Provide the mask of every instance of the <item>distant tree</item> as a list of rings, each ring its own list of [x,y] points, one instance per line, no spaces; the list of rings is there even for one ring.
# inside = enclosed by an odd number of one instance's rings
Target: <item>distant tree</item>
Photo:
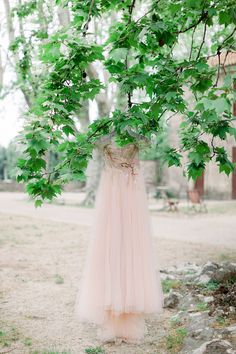
[[[6,159],[5,163],[6,173],[7,179],[11,179],[11,180],[15,181],[17,177],[17,162],[19,158],[22,158],[22,150],[23,150],[21,145],[19,145],[15,139],[13,139],[5,150]]]
[[[0,146],[0,180],[4,180],[6,176],[6,164],[7,158],[6,149],[4,147]]]

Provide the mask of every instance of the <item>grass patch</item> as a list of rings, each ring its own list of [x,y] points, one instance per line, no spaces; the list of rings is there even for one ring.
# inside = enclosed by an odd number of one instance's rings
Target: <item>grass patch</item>
[[[164,339],[164,343],[163,343],[168,353],[172,354],[179,353],[179,352],[182,348],[184,343],[184,340],[188,334],[188,332],[186,328],[185,327],[185,320],[183,320],[177,315],[176,315],[171,318],[170,317],[169,325],[169,329],[167,335],[162,339]]]
[[[0,330],[0,345],[3,347],[10,347],[12,343],[18,341],[20,337],[19,333],[16,329],[15,327],[12,327],[7,330]]]
[[[30,338],[25,338],[24,341],[24,345],[27,346],[31,346],[32,344],[32,339]]]
[[[218,288],[220,284],[219,282],[214,280],[210,280],[205,286],[205,289],[209,291],[213,291],[217,289]]]
[[[220,282],[213,280],[208,281],[210,282],[204,283],[196,283],[196,285],[197,287],[202,289],[202,292],[206,294],[216,290],[220,285]]]
[[[18,348],[18,346],[22,349],[24,353],[28,352],[30,346],[32,346],[32,339],[28,337],[26,337],[13,325],[8,324],[1,321],[0,326],[0,348],[9,348],[10,349],[6,349],[6,351],[13,352]],[[28,347],[28,348],[24,350],[23,346]],[[0,349],[0,353],[1,353],[1,349]]]
[[[217,316],[216,318],[216,322],[217,322],[219,326],[223,326],[223,328],[226,324],[226,319],[220,316]]]
[[[57,274],[54,275],[54,280],[55,284],[63,284],[64,283],[64,279],[61,275]]]
[[[206,311],[208,308],[208,303],[204,302],[200,302],[196,304],[196,310],[199,311]]]
[[[170,332],[170,333],[166,338],[166,347],[169,353],[178,353],[181,349],[183,346],[184,340],[188,333],[187,329],[184,327],[179,327],[174,329]]]
[[[161,281],[163,290],[164,293],[169,293],[171,289],[180,289],[181,285],[182,285],[180,281],[176,280],[166,279]]]
[[[96,348],[90,347],[88,348],[86,348],[85,351],[86,354],[105,354],[105,350],[103,348],[99,347],[94,347]]]
[[[225,318],[221,316],[217,316],[215,321],[211,324],[211,327],[218,329],[219,328],[223,328],[231,325],[235,323],[235,322],[230,319]]]
[[[175,328],[179,326],[181,326],[182,322],[180,318],[177,316],[175,316],[170,319],[170,324],[173,329],[173,327]]]

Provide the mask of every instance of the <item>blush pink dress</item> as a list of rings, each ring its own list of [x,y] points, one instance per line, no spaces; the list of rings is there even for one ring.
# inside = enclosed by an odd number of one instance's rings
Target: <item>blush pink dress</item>
[[[104,165],[96,198],[94,221],[88,254],[81,283],[81,287],[76,300],[76,315],[82,321],[98,324],[98,336],[102,341],[122,340],[128,342],[140,342],[146,332],[145,319],[147,315],[161,313],[163,306],[163,296],[159,273],[154,256],[153,245],[144,180],[140,167],[138,147],[132,143],[121,148],[112,143],[102,147]]]

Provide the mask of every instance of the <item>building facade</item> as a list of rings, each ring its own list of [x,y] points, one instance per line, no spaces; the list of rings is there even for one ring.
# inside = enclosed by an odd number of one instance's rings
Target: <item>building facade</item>
[[[190,181],[185,177],[183,168],[172,167],[164,169],[163,184],[165,183],[171,191],[177,195],[183,197],[186,193],[187,190],[196,189],[207,198],[216,199],[236,199],[236,171],[228,176],[224,173],[220,173],[217,164],[214,162],[210,162],[207,166],[205,171],[202,176],[198,178],[196,182]],[[219,86],[223,81],[226,73],[235,74],[236,72],[236,53],[230,53],[226,54],[224,52],[220,57],[221,66],[219,80]],[[178,129],[181,121],[180,116],[175,116],[170,121],[170,125],[169,136],[171,145],[179,147]],[[232,162],[236,162],[236,141],[234,137],[230,136],[226,141],[218,140],[219,146],[224,146]],[[213,57],[209,59],[209,66],[217,66],[219,62],[218,57]],[[236,103],[234,103],[232,107],[233,114],[236,118]],[[191,101],[191,96],[189,92],[186,92],[186,98]],[[210,144],[210,137],[205,136],[204,140]],[[232,86],[233,84],[233,78],[232,80]],[[235,83],[234,86],[236,90]],[[185,163],[186,161],[184,157]]]

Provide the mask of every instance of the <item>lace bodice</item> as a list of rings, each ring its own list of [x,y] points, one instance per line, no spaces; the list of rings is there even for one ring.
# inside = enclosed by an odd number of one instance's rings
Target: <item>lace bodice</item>
[[[113,143],[111,142],[103,147],[103,156],[105,168],[106,167],[116,168],[124,170],[124,172],[129,172],[133,175],[135,175],[136,171],[139,166],[139,153],[138,155],[139,150],[137,146],[134,144],[129,144],[123,147],[118,147]]]

